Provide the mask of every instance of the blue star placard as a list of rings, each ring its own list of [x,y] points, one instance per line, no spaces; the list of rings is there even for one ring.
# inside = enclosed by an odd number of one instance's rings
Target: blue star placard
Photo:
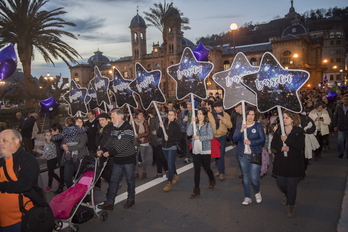
[[[222,87],[224,91],[223,104],[224,108],[228,109],[233,107],[242,101],[244,101],[252,105],[256,105],[256,97],[254,93],[244,86],[241,82],[241,77],[258,71],[259,67],[251,66],[246,56],[242,53],[238,53],[235,57],[231,66],[230,69],[223,71],[215,73],[212,78],[218,85]]]
[[[113,73],[113,79],[110,81],[109,88],[113,93],[114,94],[116,99],[116,103],[118,107],[123,107],[126,103],[135,108],[139,108],[135,100],[133,95],[133,91],[129,88],[129,84],[133,81],[132,80],[128,80],[123,77],[117,68],[114,68]]]
[[[185,49],[182,55],[180,63],[172,65],[167,68],[167,72],[170,76],[176,83],[176,95],[177,99],[181,100],[188,96],[189,94],[193,94],[202,99],[206,99],[207,97],[206,79],[213,69],[214,65],[209,62],[199,61],[198,62],[190,48],[185,48]]]
[[[64,94],[64,99],[69,105],[69,114],[74,117],[74,116],[78,116],[78,114],[87,114],[88,111],[85,103],[85,99],[87,94],[87,89],[85,88],[80,88],[73,79],[70,84],[70,90],[68,93]]]
[[[302,106],[298,95],[298,91],[307,81],[310,75],[307,71],[301,70],[284,69],[273,55],[267,52],[263,55],[259,69],[257,73],[246,75],[241,78],[242,84],[252,90],[256,95],[257,108],[262,113],[266,112],[278,106],[282,107],[290,111],[297,113],[302,112]]]
[[[110,105],[110,97],[108,93],[109,82],[110,82],[109,78],[102,76],[98,67],[96,66],[95,65],[94,72],[94,78],[91,80],[90,81],[91,86],[93,87],[96,93],[96,96],[98,105],[100,105],[104,103],[108,105]]]
[[[135,93],[139,95],[143,107],[146,111],[149,108],[152,102],[165,103],[165,98],[160,88],[161,76],[161,70],[155,70],[148,72],[140,63],[136,63],[135,66],[136,78],[129,84],[129,88]]]

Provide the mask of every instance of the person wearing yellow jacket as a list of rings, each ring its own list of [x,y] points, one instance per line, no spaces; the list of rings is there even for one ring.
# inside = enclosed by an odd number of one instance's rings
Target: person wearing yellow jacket
[[[218,101],[213,104],[213,109],[211,113],[208,113],[209,122],[212,124],[212,127],[214,135],[220,143],[220,158],[216,158],[218,172],[214,175],[219,177],[220,180],[224,180],[225,168],[224,156],[225,154],[226,140],[228,129],[232,128],[232,124],[229,113],[224,112],[222,101]]]

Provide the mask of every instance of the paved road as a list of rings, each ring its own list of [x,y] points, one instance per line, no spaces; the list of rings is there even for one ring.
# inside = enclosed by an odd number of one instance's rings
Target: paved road
[[[287,232],[300,231],[332,232],[337,231],[348,231],[347,218],[348,209],[346,209],[348,200],[343,201],[345,194],[348,166],[348,159],[337,159],[335,138],[331,138],[332,150],[323,153],[323,158],[318,161],[311,161],[307,171],[307,178],[299,183],[295,218],[287,218],[287,208],[281,204],[282,197],[276,186],[275,179],[270,176],[271,166],[268,171],[268,175],[261,180],[261,190],[264,201],[260,204],[256,204],[254,199],[253,204],[244,207],[241,203],[244,197],[241,181],[238,177],[240,173],[235,157],[235,149],[226,152],[226,181],[218,181],[215,190],[208,191],[208,181],[206,175],[202,170],[201,189],[201,196],[195,199],[189,199],[193,184],[193,173],[192,164],[186,166],[181,159],[177,159],[178,169],[182,171],[180,179],[170,192],[163,192],[165,178],[153,180],[149,177],[155,176],[155,167],[149,166],[148,178],[144,180],[136,180],[137,186],[136,204],[130,209],[123,209],[126,188],[124,183],[116,200],[121,201],[115,205],[114,211],[109,211],[109,217],[106,222],[102,222],[95,218],[85,223],[79,225],[80,231],[85,232],[136,231],[149,232],[160,231],[173,232],[180,231],[184,232],[191,231],[209,232],[214,231],[244,231],[248,232],[263,231]],[[103,183],[101,191],[97,191],[98,202],[104,201],[106,183]],[[217,169],[212,162],[213,172]],[[53,194],[49,193],[47,198],[52,198]],[[47,174],[41,173],[45,180]],[[147,189],[150,184],[154,186]]]

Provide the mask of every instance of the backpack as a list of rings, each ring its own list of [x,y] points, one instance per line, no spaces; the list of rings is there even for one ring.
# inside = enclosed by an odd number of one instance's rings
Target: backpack
[[[53,213],[47,202],[44,194],[42,189],[35,184],[32,189],[24,193],[20,193],[18,197],[19,201],[20,210],[22,213],[21,232],[52,232],[55,223]],[[23,200],[23,196],[27,197],[33,202],[34,206],[30,209],[26,211]],[[6,177],[9,181],[13,181],[8,174],[6,167],[4,164],[3,169]],[[17,172],[15,171],[15,172],[17,176]]]

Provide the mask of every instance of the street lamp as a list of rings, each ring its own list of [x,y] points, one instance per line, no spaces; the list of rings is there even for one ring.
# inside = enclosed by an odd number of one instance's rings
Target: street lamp
[[[47,81],[53,81],[54,79],[54,77],[50,75],[49,71],[46,75],[45,77],[44,75],[44,79]]]
[[[0,86],[4,86],[5,85],[5,81],[4,80],[0,80]]]
[[[236,23],[232,23],[230,26],[230,27],[232,34],[233,46],[234,56],[236,54],[235,47],[234,30],[235,32],[238,28],[238,25]]]

